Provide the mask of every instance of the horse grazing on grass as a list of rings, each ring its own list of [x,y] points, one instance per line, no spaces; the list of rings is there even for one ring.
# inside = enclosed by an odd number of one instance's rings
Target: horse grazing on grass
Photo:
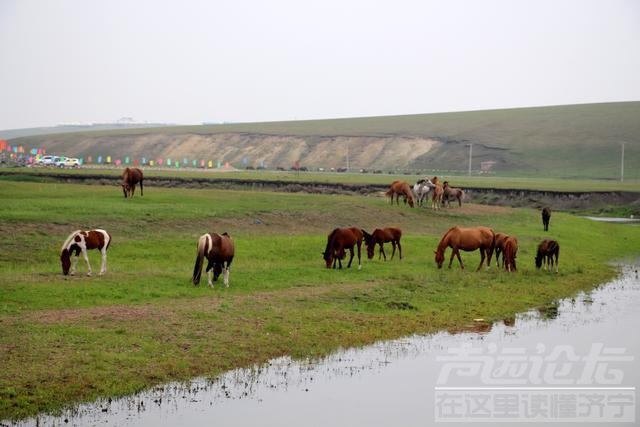
[[[197,248],[197,252],[192,279],[193,285],[198,285],[200,281],[204,258],[206,257],[208,262],[206,270],[208,277],[208,286],[213,287],[213,281],[217,281],[218,277],[222,274],[225,287],[229,287],[229,279],[230,267],[233,260],[235,251],[234,247],[234,243],[230,235],[225,232],[221,235],[216,233],[208,233],[203,235],[198,239]]]
[[[140,185],[140,195],[143,196],[143,172],[138,168],[131,168],[127,167],[123,172],[122,177],[122,187],[125,198],[129,197],[133,197],[137,183],[141,184]]]
[[[558,271],[558,265],[559,252],[560,248],[558,242],[554,240],[550,239],[545,239],[538,245],[537,252],[535,260],[535,264],[538,269],[545,265],[545,270],[552,270],[555,261],[556,274]]]
[[[464,197],[464,193],[463,189],[451,187],[447,180],[443,184],[443,192],[442,201],[443,205],[446,204],[449,208],[451,200],[457,200],[460,208]]]
[[[379,259],[383,256],[386,262],[386,255],[383,246],[385,242],[391,242],[392,246],[392,251],[391,260],[394,256],[396,251],[396,245],[399,252],[399,258],[402,259],[402,251],[400,241],[402,234],[401,229],[393,227],[388,227],[390,228],[376,229],[370,234],[363,230],[361,230],[364,236],[364,241],[367,248],[367,253],[368,259],[372,259],[374,255],[375,245],[379,244]]]
[[[549,207],[544,207],[541,212],[544,231],[548,231],[551,214],[551,208]]]
[[[357,247],[358,265],[358,269],[361,269],[361,248],[363,240],[363,234],[361,229],[354,227],[348,228],[336,228],[328,235],[326,248],[323,254],[323,259],[325,260],[327,268],[336,268],[336,261],[341,269],[343,260],[346,254],[345,250],[348,249],[350,252],[350,257],[347,268],[350,268],[354,255],[354,247]]]
[[[435,252],[435,260],[439,269],[442,268],[445,252],[447,247],[451,247],[452,251],[448,268],[450,269],[455,255],[458,259],[461,269],[465,269],[459,253],[460,250],[467,251],[471,251],[480,250],[481,260],[479,265],[476,271],[479,271],[487,257],[487,268],[489,268],[495,244],[495,234],[491,228],[481,226],[469,228],[464,228],[456,226],[449,229],[443,236]]]
[[[509,237],[506,233],[498,232],[495,235],[495,245],[494,249],[495,251],[496,267],[504,267],[504,254],[502,260],[502,264],[499,262],[500,256],[504,251],[505,240]]]
[[[509,272],[516,272],[516,259],[518,248],[518,243],[517,238],[510,236],[506,238],[504,245],[503,260],[505,269]]]
[[[84,258],[87,264],[88,270],[87,276],[91,276],[92,270],[88,257],[87,250],[96,249],[100,250],[102,257],[100,275],[106,273],[107,265],[107,251],[111,241],[111,237],[107,231],[100,229],[95,229],[87,231],[77,230],[70,234],[65,241],[61,249],[60,257],[62,269],[64,275],[74,275],[75,273],[80,252],[82,252]],[[70,258],[74,255],[73,260]]]
[[[414,208],[414,199],[413,194],[411,188],[406,181],[397,180],[392,182],[389,190],[384,194],[390,198],[391,204],[393,204],[394,196],[396,197],[396,202],[398,206],[400,197],[400,196],[404,196],[404,201],[409,204],[410,207]]]
[[[429,192],[435,187],[433,183],[427,178],[422,178],[416,182],[413,187],[413,193],[414,191],[417,206],[422,207],[425,200],[427,200]]]

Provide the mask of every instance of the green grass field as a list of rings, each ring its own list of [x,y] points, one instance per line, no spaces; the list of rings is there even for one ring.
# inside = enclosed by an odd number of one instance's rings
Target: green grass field
[[[516,312],[545,306],[560,298],[592,287],[617,274],[610,262],[636,259],[640,253],[640,227],[595,222],[560,212],[554,212],[549,233],[543,232],[538,210],[469,205],[438,211],[392,206],[384,198],[374,197],[147,187],[145,196],[125,200],[116,186],[23,182],[6,179],[0,180],[0,315],[0,420],[16,419],[102,397],[122,396],[157,384],[201,376],[213,377],[231,368],[251,365],[285,354],[300,357],[323,355],[340,347],[356,346],[409,334],[466,329],[479,317],[489,322],[512,317]],[[432,255],[441,235],[453,225],[486,225],[519,238],[518,273],[508,273],[494,267],[475,273],[479,253],[462,253],[467,268],[437,269]],[[363,269],[326,270],[321,256],[328,234],[334,227],[355,225],[366,229],[394,225],[403,229],[403,260],[386,261],[363,259]],[[190,282],[197,238],[206,231],[229,232],[237,242],[229,288],[194,287]],[[72,230],[105,227],[114,238],[108,254],[108,274],[99,277],[99,252],[89,253],[95,276],[85,277],[86,266],[81,258],[77,276],[62,276],[59,259],[60,246]],[[557,239],[561,246],[559,274],[535,270],[533,263],[537,242],[549,236]]]

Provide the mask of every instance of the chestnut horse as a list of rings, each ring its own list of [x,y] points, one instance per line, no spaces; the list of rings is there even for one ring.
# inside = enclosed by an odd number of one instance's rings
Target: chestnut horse
[[[541,212],[544,231],[548,231],[551,214],[551,208],[549,207],[544,207]]]
[[[509,272],[516,272],[516,259],[518,247],[518,243],[517,238],[510,236],[506,238],[504,244],[503,261],[505,269]]]
[[[434,176],[431,181],[433,185],[432,196],[432,209],[439,209],[443,199],[444,193],[444,189],[438,178],[439,177]]]
[[[363,230],[361,230],[364,236],[364,241],[367,248],[367,253],[368,259],[372,259],[374,255],[375,245],[379,244],[379,259],[383,256],[386,262],[386,255],[383,246],[385,242],[391,242],[392,246],[392,252],[391,259],[393,259],[397,245],[399,253],[399,258],[402,259],[402,251],[400,241],[403,232],[398,228],[392,227],[388,227],[390,228],[376,229],[370,234]]]
[[[229,280],[230,266],[234,257],[234,243],[231,237],[226,232],[221,235],[214,233],[208,233],[201,236],[198,241],[197,246],[197,254],[193,274],[192,281],[194,285],[198,285],[200,281],[204,257],[206,257],[208,262],[206,270],[208,277],[208,286],[213,288],[212,274],[213,269],[213,281],[216,281],[222,272],[225,287],[229,287]]]
[[[480,250],[481,260],[479,265],[476,271],[480,270],[486,257],[487,259],[487,268],[489,268],[495,244],[495,234],[491,228],[481,226],[469,228],[464,228],[456,226],[449,229],[443,236],[435,252],[435,260],[439,269],[442,268],[445,252],[447,247],[451,247],[452,251],[448,268],[450,269],[455,255],[458,259],[461,269],[465,269],[459,253],[460,250],[467,251],[471,251]]]
[[[495,252],[496,266],[499,267],[504,266],[504,256],[503,254],[502,264],[499,262],[500,256],[504,251],[504,245],[506,240],[509,236],[506,234],[498,231],[495,235],[495,246],[494,248]]]
[[[363,238],[363,234],[361,229],[354,227],[348,228],[336,228],[328,235],[326,248],[323,254],[323,259],[325,260],[327,268],[336,268],[336,261],[341,269],[343,260],[346,254],[345,250],[348,249],[350,252],[350,257],[347,268],[350,268],[354,255],[354,246],[357,246],[358,265],[358,269],[361,269],[361,249]]]
[[[414,206],[414,199],[412,191],[410,185],[405,181],[396,180],[392,182],[389,190],[384,194],[390,198],[391,204],[393,204],[394,196],[396,197],[396,202],[399,206],[399,199],[401,195],[404,196],[405,203],[408,202],[409,206],[413,208]]]
[[[443,206],[446,202],[446,206],[450,207],[450,202],[453,200],[457,200],[460,208],[461,207],[463,196],[464,198],[464,193],[463,189],[451,187],[447,180],[443,184],[443,197],[442,195]]]
[[[99,275],[105,274],[107,267],[107,253],[111,240],[109,233],[101,229],[96,229],[87,231],[77,230],[70,234],[65,241],[61,249],[60,260],[61,260],[63,275],[74,275],[75,273],[80,252],[82,252],[84,258],[87,264],[88,270],[87,276],[91,276],[92,272],[88,257],[87,250],[96,249],[100,250],[102,257],[101,269]],[[70,257],[75,254],[73,261]]]
[[[545,263],[545,270],[549,270],[553,268],[555,259],[556,274],[558,271],[558,265],[559,252],[560,248],[558,242],[554,240],[550,239],[544,239],[538,246],[535,261],[536,268],[541,268]]]
[[[138,168],[131,168],[127,167],[124,171],[122,175],[122,187],[125,198],[129,197],[133,197],[137,183],[141,184],[140,185],[140,195],[143,196],[143,172]]]

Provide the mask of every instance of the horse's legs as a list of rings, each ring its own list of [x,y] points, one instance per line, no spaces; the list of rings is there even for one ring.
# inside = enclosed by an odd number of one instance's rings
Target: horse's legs
[[[102,274],[106,273],[107,265],[107,251],[106,247],[103,247],[101,250],[102,260],[101,267],[99,275],[104,275]]]
[[[396,240],[398,241],[396,242],[398,247],[399,254],[399,258],[402,259],[402,251],[401,247],[400,240]],[[393,256],[392,257],[393,259]]]
[[[476,271],[479,271],[481,268],[484,262],[485,258],[485,249],[484,251],[481,247],[479,250],[481,255],[481,258],[480,263]],[[503,263],[505,258],[503,253]]]
[[[350,258],[348,263],[347,268],[350,268],[352,263],[352,261],[354,257],[354,250],[352,246],[350,249],[349,247]]]
[[[87,276],[91,276],[92,275],[92,271],[89,260],[86,248],[82,248],[82,254],[87,264],[88,270]]]
[[[386,255],[384,251],[384,249],[383,242],[380,242],[379,245],[379,260],[382,257],[384,257],[385,262],[386,260]]]
[[[356,243],[357,248],[358,264],[358,270],[361,270],[362,267],[361,262],[361,246],[362,242],[360,241]]]
[[[71,253],[70,255],[71,257],[72,263],[69,275],[74,275],[75,273],[79,257],[79,254],[77,250],[76,249],[75,254]]]
[[[226,266],[222,267],[224,268],[223,273],[223,282],[225,286],[225,287],[229,287],[229,282],[230,266],[230,262],[226,262]]]
[[[454,257],[454,255],[458,259],[461,269],[464,269],[464,266],[460,256],[459,251],[457,248],[452,248],[452,252],[450,258],[450,260],[448,268],[451,268]]]

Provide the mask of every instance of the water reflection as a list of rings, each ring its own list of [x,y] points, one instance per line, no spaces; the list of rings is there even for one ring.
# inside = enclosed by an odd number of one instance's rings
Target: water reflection
[[[27,421],[25,425],[83,426],[98,425],[174,426],[179,425],[334,425],[428,425],[434,421],[434,391],[441,365],[436,359],[450,349],[463,345],[498,348],[508,346],[526,349],[526,354],[535,354],[541,348],[570,344],[577,355],[586,354],[595,341],[610,347],[625,348],[630,355],[640,354],[640,345],[627,326],[640,324],[640,286],[636,268],[625,267],[621,278],[596,289],[492,324],[478,318],[464,331],[446,332],[425,336],[413,336],[354,349],[344,349],[322,359],[293,360],[288,357],[276,358],[265,365],[231,371],[215,379],[199,379],[186,384],[174,383],[153,389],[125,399],[101,401],[91,405],[84,405],[60,418],[43,416]],[[625,385],[634,385],[640,381],[640,367],[635,360],[631,368],[625,368]]]

